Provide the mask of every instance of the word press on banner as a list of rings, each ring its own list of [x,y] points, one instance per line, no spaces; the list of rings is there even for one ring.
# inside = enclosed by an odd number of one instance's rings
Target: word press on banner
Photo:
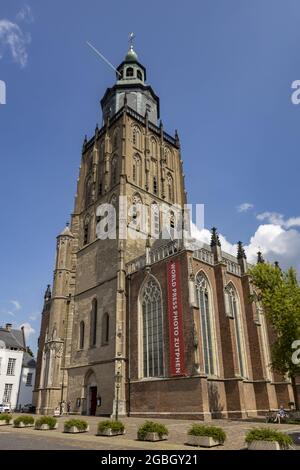
[[[183,326],[182,315],[181,283],[180,278],[180,265],[178,260],[168,262],[167,267],[168,297],[169,334],[170,338],[170,374],[173,376],[181,376],[185,375],[184,346]]]

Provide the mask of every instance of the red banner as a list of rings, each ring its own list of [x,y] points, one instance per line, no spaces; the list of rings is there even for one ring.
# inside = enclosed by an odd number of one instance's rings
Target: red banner
[[[181,283],[180,280],[180,264],[178,260],[174,261],[168,262],[167,267],[168,295],[168,306],[169,328],[170,350],[170,376],[180,376],[185,375],[184,348],[183,326],[182,315]]]

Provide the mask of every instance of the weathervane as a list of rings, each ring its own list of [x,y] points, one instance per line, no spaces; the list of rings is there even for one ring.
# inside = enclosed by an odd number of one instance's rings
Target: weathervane
[[[135,39],[135,35],[132,31],[129,35],[129,40],[130,48],[133,49],[133,40]]]

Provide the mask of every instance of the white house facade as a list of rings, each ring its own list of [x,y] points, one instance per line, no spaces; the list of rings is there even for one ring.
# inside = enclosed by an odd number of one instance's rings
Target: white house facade
[[[32,403],[32,393],[35,376],[35,360],[27,353],[24,333],[23,329],[12,329],[12,324],[6,324],[6,326],[0,328],[0,404],[10,405],[11,411],[23,405]]]

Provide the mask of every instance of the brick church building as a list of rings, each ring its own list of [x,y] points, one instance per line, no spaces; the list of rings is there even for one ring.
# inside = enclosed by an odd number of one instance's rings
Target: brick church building
[[[101,101],[103,124],[90,139],[85,138],[71,223],[57,236],[57,252],[53,284],[46,289],[40,331],[34,399],[38,413],[49,414],[63,402],[70,402],[72,413],[93,415],[121,415],[163,417],[187,417],[205,420],[218,417],[245,417],[260,414],[293,400],[291,384],[270,370],[270,342],[272,338],[259,304],[251,301],[252,287],[247,272],[249,267],[241,242],[236,257],[223,252],[217,231],[213,228],[210,245],[174,236],[177,221],[174,207],[181,208],[187,203],[179,138],[177,132],[172,136],[165,132],[159,114],[159,98],[146,82],[146,70],[139,60],[132,46],[117,70],[115,84],[106,91]],[[98,229],[104,214],[101,209],[105,203],[116,210],[111,217],[117,236],[99,237]],[[148,211],[148,224],[138,224],[137,209],[143,205]],[[139,233],[138,237],[120,236],[120,226],[128,233]],[[125,198],[132,210],[125,212],[120,204]],[[167,218],[160,213],[162,204],[167,210]],[[166,231],[170,237],[161,236]]]

